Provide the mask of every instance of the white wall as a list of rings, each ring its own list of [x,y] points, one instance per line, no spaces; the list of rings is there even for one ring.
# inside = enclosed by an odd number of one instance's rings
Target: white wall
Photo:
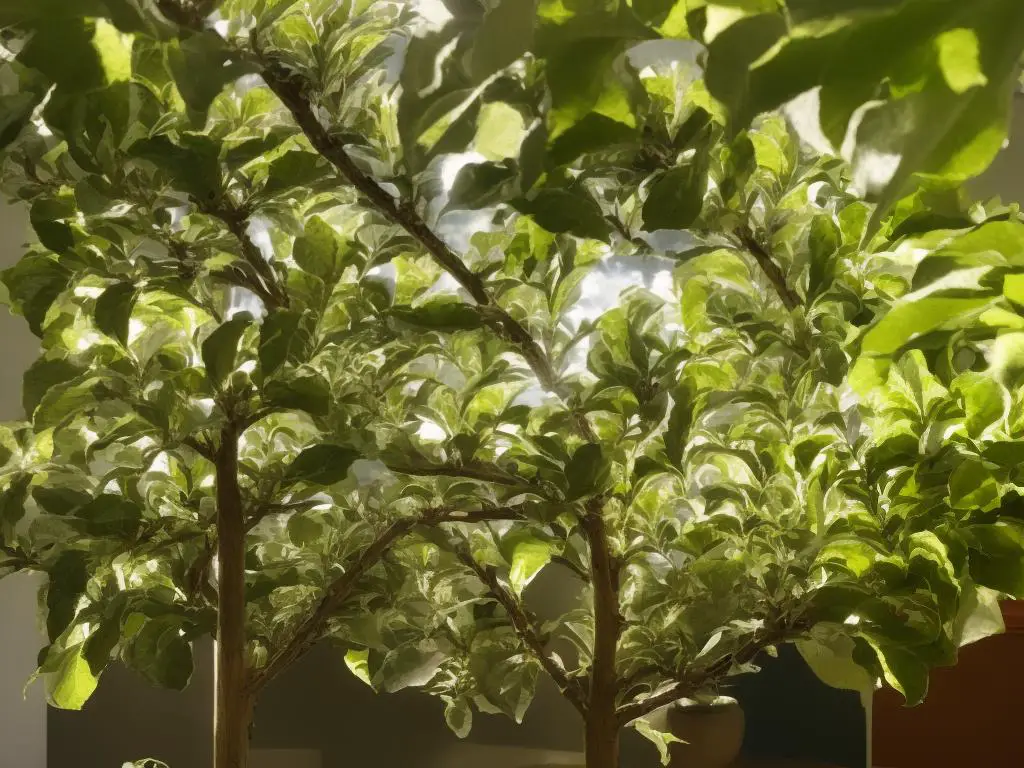
[[[22,692],[26,682],[36,666],[37,654],[44,641],[37,629],[36,614],[36,594],[39,579],[24,574],[0,580],[0,768],[46,768],[46,708],[41,684],[33,685],[25,699]],[[0,308],[0,421],[23,419],[21,404],[21,374],[38,352],[37,340],[28,330],[22,317],[12,317],[8,311]],[[22,210],[0,204],[0,267],[10,266],[17,259],[27,230],[27,220]]]

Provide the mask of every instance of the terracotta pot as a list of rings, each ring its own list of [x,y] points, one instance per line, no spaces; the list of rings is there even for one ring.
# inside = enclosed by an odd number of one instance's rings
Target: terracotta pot
[[[736,700],[728,697],[720,697],[708,703],[682,700],[668,707],[664,712],[666,730],[685,742],[670,744],[670,768],[726,768],[734,763],[741,751],[744,734],[745,720],[743,711]]]

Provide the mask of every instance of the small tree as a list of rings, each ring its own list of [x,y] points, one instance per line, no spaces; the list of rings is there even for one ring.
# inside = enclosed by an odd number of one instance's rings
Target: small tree
[[[191,670],[190,639],[212,631],[218,636],[217,768],[244,766],[250,710],[263,685],[325,636],[344,642],[354,671],[379,689],[419,685],[445,698],[450,727],[468,733],[472,705],[521,718],[542,669],[583,716],[588,767],[615,767],[620,727],[631,722],[663,744],[644,718],[660,705],[714,688],[780,642],[795,641],[826,680],[860,687],[881,676],[915,702],[924,694],[929,666],[953,662],[958,645],[998,629],[997,593],[1024,595],[1015,487],[1018,393],[1012,332],[987,345],[984,329],[1016,327],[1013,261],[1023,241],[1015,210],[964,207],[949,187],[991,161],[1020,48],[1020,10],[1003,0],[967,12],[950,2],[908,3],[838,16],[811,3],[738,9],[717,4],[452,4],[453,16],[435,30],[401,6],[375,2],[97,2],[17,4],[0,15],[11,30],[5,183],[29,208],[39,242],[4,278],[12,303],[43,341],[44,353],[25,378],[29,424],[10,429],[1,518],[5,568],[45,570],[48,647],[40,660],[54,704],[80,707],[114,652],[159,685],[184,686]],[[780,116],[753,117],[819,85],[825,133],[836,141],[863,100],[882,96],[856,129],[853,176],[871,181],[865,157],[902,154],[877,206],[857,199],[842,160],[804,153]],[[542,624],[524,603],[525,587],[549,563],[565,567],[581,581],[579,610]],[[588,318],[581,296],[588,277],[641,254],[656,283],[627,291],[615,307]],[[634,45],[640,39],[691,36],[705,44],[706,83],[672,51],[646,67]],[[905,57],[864,53],[880,33],[899,34]],[[449,212],[483,208],[465,245]],[[449,185],[447,153],[475,152]],[[891,132],[892,115],[909,116],[914,130]],[[930,174],[927,186],[907,187],[914,172]]]

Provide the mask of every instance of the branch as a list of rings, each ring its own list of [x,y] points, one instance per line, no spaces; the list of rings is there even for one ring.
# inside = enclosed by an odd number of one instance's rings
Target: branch
[[[438,465],[388,465],[388,469],[394,473],[415,476],[442,476],[466,478],[508,486],[517,487],[532,487],[532,483],[527,479],[515,476],[494,465],[478,462],[471,462],[463,465],[448,464]]]
[[[754,258],[758,263],[761,269],[771,282],[786,308],[791,311],[802,303],[800,296],[788,284],[785,275],[780,267],[774,261],[769,251],[758,242],[749,228],[743,226],[738,229],[737,233],[743,246]]]
[[[252,281],[249,286],[264,302],[268,309],[289,306],[289,297],[282,288],[272,266],[247,233],[248,219],[244,212],[233,208],[217,207],[200,204],[200,210],[205,214],[222,222],[239,243],[242,257],[258,275],[260,281]]]
[[[323,635],[330,617],[348,600],[361,578],[387,555],[399,540],[413,531],[417,526],[461,522],[467,523],[504,520],[521,520],[525,517],[522,505],[509,507],[497,507],[465,512],[447,508],[426,510],[422,516],[406,518],[393,522],[375,538],[328,588],[316,608],[298,627],[284,647],[272,656],[265,667],[256,671],[250,681],[251,690],[256,691],[312,648]]]
[[[374,541],[361,552],[349,568],[329,586],[317,607],[299,626],[288,643],[271,657],[266,666],[256,672],[250,681],[250,689],[255,692],[313,647],[323,634],[330,616],[348,599],[360,578],[383,558],[399,539],[411,532],[418,522],[418,518],[407,518],[394,522],[378,535]]]
[[[180,442],[190,448],[211,462],[215,463],[217,458],[214,449],[207,444],[191,436],[186,436]]]
[[[486,587],[491,596],[504,608],[515,631],[557,686],[561,692],[580,713],[586,715],[587,705],[584,692],[578,680],[569,676],[560,659],[546,650],[546,640],[518,598],[500,583],[494,568],[482,565],[474,558],[466,545],[456,547],[456,554],[462,562],[472,570]]]
[[[306,95],[306,83],[302,78],[282,64],[267,57],[254,46],[254,51],[261,63],[263,80],[288,109],[314,148],[335,167],[344,178],[387,219],[402,228],[422,245],[435,261],[463,287],[483,310],[487,323],[503,338],[513,345],[527,362],[543,388],[556,394],[564,400],[571,394],[561,383],[545,352],[526,328],[499,306],[489,294],[482,279],[470,270],[452,250],[429,226],[410,203],[396,200],[383,186],[358,167],[346,150],[343,142],[335,137],[322,125]],[[592,432],[587,424],[584,436],[592,441]]]
[[[751,662],[765,648],[785,640],[792,633],[792,628],[784,628],[753,637],[737,651],[721,658],[706,669],[691,676],[684,675],[668,689],[652,696],[620,706],[616,712],[618,722],[624,725],[659,708],[698,691],[715,678],[726,673],[735,665],[743,665]]]

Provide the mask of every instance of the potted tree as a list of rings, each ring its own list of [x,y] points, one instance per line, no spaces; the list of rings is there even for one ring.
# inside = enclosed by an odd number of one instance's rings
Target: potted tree
[[[161,685],[186,683],[192,637],[215,630],[219,643],[217,767],[244,765],[251,706],[264,684],[326,635],[345,643],[353,670],[377,688],[422,686],[445,699],[449,726],[466,734],[473,706],[520,717],[543,670],[582,715],[590,768],[616,766],[620,727],[632,723],[664,747],[669,740],[646,720],[657,708],[720,684],[779,643],[796,640],[825,677],[882,676],[913,701],[923,696],[928,666],[953,661],[959,641],[991,630],[992,590],[1019,595],[1020,528],[1001,496],[1014,481],[1015,422],[1013,366],[959,327],[1014,328],[1012,258],[1021,240],[1015,211],[947,205],[939,183],[904,194],[914,171],[952,178],[981,170],[999,143],[998,119],[947,124],[967,114],[991,116],[1010,87],[1018,10],[992,0],[982,8],[871,9],[822,25],[823,10],[739,10],[518,3],[461,6],[440,29],[425,28],[403,6],[166,1],[4,11],[14,28],[5,180],[30,207],[40,244],[3,278],[13,303],[43,340],[44,354],[25,379],[30,425],[9,430],[3,511],[3,567],[45,570],[49,646],[40,661],[56,704],[80,706],[113,652]],[[802,153],[781,117],[750,118],[815,85],[832,95],[914,69],[884,56],[852,81],[831,79],[878,29],[898,29],[914,45],[961,52],[968,29],[982,55],[924,57],[922,87],[890,93],[856,136],[862,155],[909,148],[875,207],[855,196],[843,162]],[[639,253],[658,269],[658,283],[626,293],[614,308],[581,320],[581,289],[588,276]],[[638,73],[624,54],[638,39],[690,36],[706,44],[706,85],[674,65]],[[542,624],[524,603],[524,588],[550,563],[580,578],[580,609]],[[444,211],[486,207],[477,235],[458,252],[441,234]],[[924,282],[982,262],[994,268],[968,299]],[[408,37],[398,90],[386,83],[402,33]],[[446,153],[477,153],[446,186]],[[838,56],[834,69],[801,66],[812,48]],[[915,131],[889,133],[889,113],[915,114]],[[837,110],[826,127],[833,139],[853,111]],[[911,282],[921,252],[930,268]]]

